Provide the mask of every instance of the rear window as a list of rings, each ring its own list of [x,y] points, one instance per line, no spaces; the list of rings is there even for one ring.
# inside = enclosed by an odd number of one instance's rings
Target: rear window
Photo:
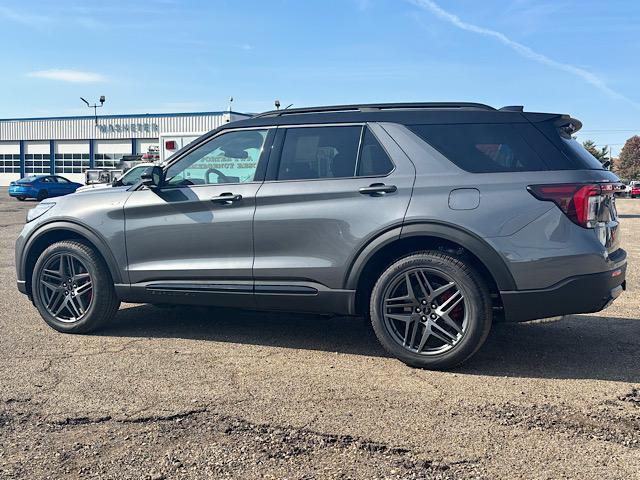
[[[533,171],[549,170],[547,166],[540,156],[524,139],[521,131],[523,124],[450,124],[448,125],[414,125],[408,126],[411,130],[462,169],[475,173]]]
[[[558,127],[552,122],[542,122],[535,125],[556,147],[560,149],[570,164],[570,169],[594,169],[603,170],[602,163],[592,155],[577,141]]]

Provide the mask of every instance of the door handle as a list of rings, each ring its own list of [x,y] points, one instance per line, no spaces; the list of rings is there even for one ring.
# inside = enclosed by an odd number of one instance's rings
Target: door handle
[[[242,195],[238,194],[234,194],[229,192],[225,192],[219,196],[213,197],[209,200],[213,203],[223,205],[230,205],[238,201],[242,200]]]
[[[376,196],[382,196],[389,193],[393,193],[397,191],[397,187],[394,185],[386,185],[382,183],[374,183],[367,187],[360,188],[358,192],[365,195]]]

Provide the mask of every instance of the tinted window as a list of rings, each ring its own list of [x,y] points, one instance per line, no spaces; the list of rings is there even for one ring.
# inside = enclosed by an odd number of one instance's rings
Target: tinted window
[[[288,128],[286,132],[280,160],[278,175],[278,180],[286,180],[353,177],[356,172],[356,162],[362,127],[358,126],[345,126],[343,127],[322,127]]]
[[[545,135],[555,146],[556,150],[560,150],[563,155],[563,159],[566,166],[564,169],[603,169],[602,163],[590,154],[581,144],[555,125],[553,121],[535,123],[537,129]],[[563,168],[556,165],[559,161],[554,161],[554,168]]]
[[[55,181],[57,181],[59,183],[70,183],[70,181],[62,177],[58,177],[60,176],[56,177],[53,177]]]
[[[364,133],[358,168],[358,176],[381,176],[386,175],[392,171],[394,166],[386,152],[375,137],[371,131],[367,128]]]
[[[546,165],[537,153],[523,137],[521,133],[523,128],[518,124],[452,124],[450,125],[416,125],[408,126],[411,130],[445,156],[459,167],[467,171],[476,173],[499,172],[532,171],[549,170]]]
[[[169,167],[166,174],[168,185],[187,185],[233,183],[241,183],[253,181],[267,133],[266,130],[249,130],[229,132],[221,135],[200,146],[190,153]]]

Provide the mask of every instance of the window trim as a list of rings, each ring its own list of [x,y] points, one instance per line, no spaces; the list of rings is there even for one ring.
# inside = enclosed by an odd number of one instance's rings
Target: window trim
[[[374,131],[370,126],[370,122],[350,122],[346,123],[306,124],[295,124],[278,126],[272,147],[273,152],[269,159],[265,175],[264,183],[306,182],[350,180],[359,179],[366,179],[387,178],[396,171],[397,167],[392,157]],[[330,177],[303,179],[277,179],[280,166],[282,151],[286,137],[286,130],[292,128],[304,128],[345,127],[350,126],[360,126],[361,128],[356,161],[354,175],[349,177]],[[361,157],[364,135],[368,129],[386,153],[393,167],[386,175],[373,175],[361,176],[357,175]]]

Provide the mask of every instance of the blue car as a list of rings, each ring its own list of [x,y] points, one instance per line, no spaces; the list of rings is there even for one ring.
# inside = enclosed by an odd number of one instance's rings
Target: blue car
[[[82,184],[71,181],[61,176],[47,175],[35,176],[26,177],[10,183],[9,190],[9,195],[16,198],[21,201],[27,198],[34,198],[40,201],[46,198],[65,195],[75,192]]]

